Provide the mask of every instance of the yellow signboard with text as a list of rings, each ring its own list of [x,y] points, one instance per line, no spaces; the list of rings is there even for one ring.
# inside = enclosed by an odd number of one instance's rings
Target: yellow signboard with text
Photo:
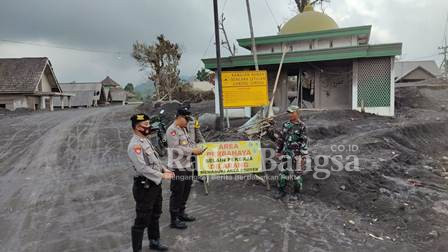
[[[207,148],[205,152],[201,155],[197,156],[198,176],[217,175],[244,174],[253,173],[259,173],[263,171],[261,147],[260,141],[234,141],[232,142],[213,142],[202,144],[202,147]]]
[[[222,71],[222,82],[223,102],[224,108],[258,107],[266,106],[269,102],[268,93],[268,88],[267,71]]]

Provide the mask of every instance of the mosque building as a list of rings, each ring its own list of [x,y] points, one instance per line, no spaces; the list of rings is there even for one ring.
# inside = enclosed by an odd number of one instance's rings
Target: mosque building
[[[307,108],[326,109],[349,109],[367,112],[385,116],[394,116],[394,64],[396,55],[401,55],[402,43],[378,44],[369,44],[371,25],[363,26],[340,28],[332,18],[325,14],[314,10],[312,6],[308,5],[303,12],[298,14],[283,25],[277,35],[260,37],[255,38],[260,70],[266,70],[268,74],[268,89],[271,96],[281,59],[283,50],[287,50],[284,60],[275,96],[274,108],[280,112],[284,112],[289,104],[296,104]],[[222,71],[255,70],[255,65],[252,53],[246,55],[225,57],[221,59]],[[216,70],[216,58],[202,59],[206,69]],[[240,47],[251,50],[252,46],[250,37],[237,40]]]

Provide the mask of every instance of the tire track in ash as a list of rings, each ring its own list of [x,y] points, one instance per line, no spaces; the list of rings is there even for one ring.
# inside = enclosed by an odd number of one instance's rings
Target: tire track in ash
[[[80,251],[90,250],[98,237],[92,236],[92,230],[81,235],[84,226],[95,225],[100,227],[103,223],[121,221],[119,217],[109,216],[110,220],[101,219],[101,211],[92,201],[97,199],[103,201],[108,197],[119,201],[119,197],[112,197],[112,191],[108,194],[103,193],[102,185],[115,189],[113,185],[101,179],[102,171],[89,169],[88,163],[98,164],[95,160],[96,146],[102,142],[98,135],[101,120],[116,110],[125,113],[133,111],[133,107],[112,107],[78,111],[74,110],[69,111],[49,113],[49,115],[40,115],[44,120],[30,125],[29,130],[35,134],[36,128],[44,129],[36,139],[23,148],[22,157],[18,160],[7,160],[15,168],[6,175],[2,176],[2,180],[9,180],[16,184],[20,182],[20,186],[15,186],[6,196],[2,195],[1,203],[3,207],[0,216],[0,222],[3,227],[7,227],[7,231],[0,231],[4,246],[8,251],[52,251],[72,249]],[[72,164],[67,162],[67,153],[74,154],[70,145],[67,149],[67,142],[74,146],[79,155],[72,156]],[[98,250],[119,246],[109,239],[109,245],[101,244],[97,245]],[[72,131],[75,131],[75,141],[68,139]],[[107,232],[103,237],[112,237]],[[7,186],[2,183],[1,191]],[[96,222],[88,222],[96,218]],[[32,180],[25,180],[28,176]]]
[[[72,130],[74,138],[72,144],[64,154],[60,156],[61,163],[67,156],[75,160],[66,170],[66,174],[60,174],[62,179],[73,176],[77,183],[70,179],[64,191],[68,191],[72,194],[65,198],[61,196],[64,205],[68,207],[67,212],[59,207],[55,209],[54,214],[56,218],[65,220],[61,229],[75,231],[69,234],[63,234],[61,240],[55,240],[56,244],[49,245],[48,249],[71,249],[76,251],[89,250],[109,250],[118,248],[123,242],[123,232],[121,228],[117,229],[117,225],[124,225],[123,215],[117,214],[119,208],[116,204],[126,199],[123,195],[124,190],[115,184],[122,176],[119,170],[117,179],[109,176],[109,172],[117,172],[113,169],[107,169],[114,166],[109,162],[101,159],[105,138],[117,139],[116,134],[104,134],[103,128],[105,120],[117,111],[126,113],[130,108],[109,108],[107,113],[102,113],[85,119],[76,124]],[[57,236],[57,232],[47,235],[46,240],[50,240]],[[127,154],[120,150],[120,154]],[[115,141],[113,145],[119,145]]]

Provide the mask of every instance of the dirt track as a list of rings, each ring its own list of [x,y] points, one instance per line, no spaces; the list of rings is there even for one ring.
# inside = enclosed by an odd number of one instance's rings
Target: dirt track
[[[135,108],[131,106],[24,114],[12,117],[5,116],[0,119],[0,240],[2,251],[127,251],[130,247],[130,229],[134,216],[134,205],[131,193],[131,179],[128,174],[130,165],[125,151],[131,134],[128,120]],[[437,188],[438,195],[429,189],[409,189],[403,192],[409,197],[422,194],[427,206],[400,212],[372,215],[371,211],[363,210],[362,200],[359,205],[344,201],[359,201],[363,196],[364,188],[351,188],[347,177],[332,176],[332,180],[317,183],[309,187],[301,201],[292,205],[272,199],[271,194],[255,183],[212,181],[210,196],[205,196],[199,184],[195,184],[189,203],[191,213],[200,219],[184,231],[168,229],[168,183],[164,183],[164,205],[161,226],[162,239],[175,251],[404,251],[434,250],[447,251],[446,232],[447,216],[430,210],[436,202],[441,202],[447,190]],[[328,125],[324,127],[309,128],[315,137],[338,143],[352,143],[354,138],[362,138],[364,151],[391,150],[378,145],[374,134],[353,134],[348,131],[356,125],[348,118],[346,124]],[[379,127],[371,126],[379,134],[378,139],[385,135],[396,142],[400,139],[396,131],[386,132],[382,123]],[[370,178],[379,176],[368,170],[353,178],[364,180],[367,185]],[[387,201],[384,196],[378,196],[379,200],[373,207],[394,205]],[[325,190],[337,190],[341,184],[347,184],[347,192],[325,193]],[[314,149],[324,152],[328,146],[316,140]],[[394,159],[385,159],[386,166],[404,164]],[[319,126],[322,119],[311,115],[306,118]],[[433,228],[438,231],[438,237],[424,237]],[[395,217],[406,213],[410,216],[406,221]],[[405,221],[400,230],[395,230],[398,221]],[[424,128],[421,138],[423,142],[428,137]],[[445,211],[443,201],[439,208]],[[387,174],[393,178],[399,175]],[[393,186],[387,182],[384,187]],[[417,230],[423,228],[421,235]],[[316,184],[321,189],[315,190]],[[373,205],[366,205],[367,210]],[[416,166],[421,163],[410,164]]]

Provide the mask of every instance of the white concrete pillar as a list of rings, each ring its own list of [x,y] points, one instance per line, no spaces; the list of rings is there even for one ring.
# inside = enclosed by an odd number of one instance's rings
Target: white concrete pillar
[[[71,96],[67,96],[68,102],[68,107],[71,108]]]
[[[353,65],[352,70],[353,74],[352,79],[352,110],[357,110],[358,108],[358,62],[357,60],[353,60]]]
[[[391,57],[390,60],[391,64],[390,75],[390,97],[389,116],[395,116],[395,57]]]
[[[358,46],[358,36],[356,35],[352,35],[351,44],[351,46]]]
[[[62,96],[60,97],[61,105],[61,109],[64,109],[64,96]]]
[[[50,101],[49,99],[50,103],[49,105],[50,107],[50,111],[54,111],[54,96],[51,96],[49,97]]]
[[[315,39],[311,42],[313,43],[313,49],[319,49],[318,41],[319,40]]]
[[[41,110],[45,110],[46,109],[45,96],[41,96],[40,99],[40,108]]]

